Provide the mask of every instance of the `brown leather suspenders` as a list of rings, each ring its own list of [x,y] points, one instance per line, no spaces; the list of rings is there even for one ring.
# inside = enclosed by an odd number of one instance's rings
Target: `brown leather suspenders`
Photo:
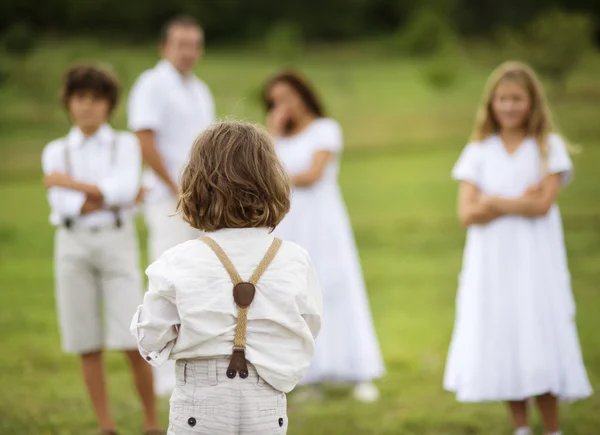
[[[231,379],[235,378],[238,372],[242,379],[248,377],[248,370],[245,354],[246,338],[247,316],[248,309],[254,298],[257,284],[261,277],[272,261],[277,253],[282,243],[280,239],[275,238],[265,255],[248,281],[243,281],[229,258],[218,244],[214,240],[207,236],[200,239],[209,246],[219,259],[228,273],[234,286],[233,289],[233,297],[235,302],[238,307],[238,315],[231,360],[226,374]]]

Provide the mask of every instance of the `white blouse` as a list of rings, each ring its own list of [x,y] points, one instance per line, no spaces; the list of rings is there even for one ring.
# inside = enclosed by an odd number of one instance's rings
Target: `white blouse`
[[[238,309],[233,300],[233,285],[227,272],[212,250],[200,240],[196,239],[181,244],[167,251],[146,270],[150,287],[132,322],[131,329],[138,341],[140,352],[152,365],[160,366],[168,359],[186,359],[231,356]],[[322,297],[314,268],[307,252],[296,244],[284,241],[276,256],[257,284],[255,297],[248,312],[246,357],[256,368],[258,373],[265,381],[278,390],[285,392],[291,391],[307,371],[314,353],[314,341],[321,327]],[[248,280],[274,240],[268,229],[244,229],[224,229],[209,234],[224,250],[243,279]]]

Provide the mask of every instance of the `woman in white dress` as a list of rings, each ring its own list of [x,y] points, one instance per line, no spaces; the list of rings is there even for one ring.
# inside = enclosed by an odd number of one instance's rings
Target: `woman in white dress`
[[[535,397],[547,434],[559,434],[558,401],[582,399],[592,394],[582,358],[575,321],[575,306],[571,290],[560,212],[555,202],[559,191],[572,177],[572,165],[564,141],[555,133],[542,88],[533,71],[524,64],[509,62],[500,66],[490,78],[470,144],[463,151],[452,172],[453,177],[460,182],[459,214],[462,224],[468,227],[462,271],[460,275],[455,326],[447,363],[444,384],[446,389],[455,392],[460,402],[507,401],[517,435],[528,435],[527,399]]]
[[[278,237],[292,241],[307,249],[315,265],[323,291],[323,322],[321,332],[316,342],[316,350],[312,365],[302,383],[318,386],[325,382],[354,383],[354,395],[357,400],[368,402],[377,400],[379,393],[372,381],[382,376],[385,370],[371,314],[359,258],[350,222],[338,183],[339,162],[343,144],[341,128],[336,121],[324,117],[320,102],[305,80],[294,72],[284,72],[270,79],[264,89],[264,101],[268,114],[268,126],[275,139],[278,154],[291,177],[293,188],[291,210],[274,232]]]

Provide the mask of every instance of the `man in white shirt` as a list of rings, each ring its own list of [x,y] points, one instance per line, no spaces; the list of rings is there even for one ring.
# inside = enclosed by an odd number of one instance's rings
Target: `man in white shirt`
[[[144,72],[135,83],[129,98],[128,114],[129,128],[136,133],[141,145],[143,159],[147,167],[142,181],[146,190],[144,212],[149,234],[149,256],[151,261],[155,260],[166,250],[178,244],[199,237],[199,232],[192,228],[179,217],[175,216],[180,173],[188,158],[189,152],[197,136],[215,120],[214,102],[208,87],[192,72],[203,52],[203,30],[193,19],[186,17],[177,17],[166,23],[161,36],[161,48],[162,60],[153,68]],[[156,392],[160,395],[170,394],[175,384],[173,365],[168,365],[156,374]]]

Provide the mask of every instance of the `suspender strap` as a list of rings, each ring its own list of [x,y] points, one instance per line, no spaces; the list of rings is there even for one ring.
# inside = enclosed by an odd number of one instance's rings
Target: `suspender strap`
[[[234,284],[233,293],[234,300],[238,308],[238,315],[232,357],[227,373],[228,378],[234,378],[239,371],[241,379],[248,376],[247,364],[245,355],[247,320],[248,309],[254,298],[255,292],[255,287],[263,274],[272,262],[278,251],[282,243],[280,239],[276,238],[274,239],[267,252],[247,282],[243,281],[230,259],[219,245],[211,237],[205,236],[200,239],[208,245],[218,258],[228,273],[233,284]]]
[[[67,139],[65,138],[63,141],[65,172],[71,178],[71,154],[69,148]],[[116,163],[117,157],[117,134],[115,133],[113,140],[111,143],[111,157],[110,164],[114,167]],[[120,214],[120,209],[117,205],[110,208],[113,213],[115,220],[115,224],[117,228],[120,228],[122,225]],[[68,217],[64,221],[65,227],[70,228],[73,224],[73,218]]]

